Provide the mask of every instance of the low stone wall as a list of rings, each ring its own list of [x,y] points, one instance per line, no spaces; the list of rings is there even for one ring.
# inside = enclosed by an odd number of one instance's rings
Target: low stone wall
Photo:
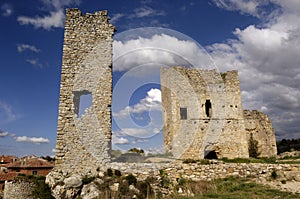
[[[35,186],[33,183],[19,180],[15,181],[6,181],[5,184],[4,195],[4,199],[33,199],[32,192],[35,187]]]
[[[169,163],[119,163],[115,162],[107,165],[99,170],[95,180],[100,184],[104,182],[103,179],[107,168],[121,171],[122,175],[132,174],[140,181],[146,180],[149,177],[153,178],[155,183],[150,186],[167,196],[173,189],[171,188],[178,184],[178,180],[181,179],[196,181],[208,181],[219,178],[223,178],[231,176],[246,177],[251,177],[256,181],[262,183],[270,180],[273,172],[275,171],[278,178],[276,181],[295,181],[300,183],[300,164],[272,164],[250,163],[227,163],[212,160],[208,164],[194,163],[185,164],[180,161],[176,161]],[[72,198],[77,197],[80,192],[82,198],[90,198],[85,193],[87,192],[81,190],[83,183],[82,179],[90,176],[81,176],[77,174],[70,174],[64,175],[62,171],[56,170],[58,171],[53,171],[47,176],[46,183],[50,185],[54,197],[58,199],[63,197],[66,198]],[[171,186],[168,188],[161,187],[158,182],[163,178],[167,178],[167,179]],[[84,186],[92,189],[94,194],[102,192],[92,182],[89,184]]]
[[[185,164],[181,162],[163,163],[157,163],[153,164],[149,163],[112,163],[110,168],[119,170],[124,173],[131,173],[137,176],[137,178],[142,180],[150,176],[156,177],[160,175],[160,170],[162,170],[167,176],[173,180],[175,180],[178,178],[182,178],[189,179],[194,181],[209,180],[234,176],[246,177],[251,176],[257,178],[265,178],[270,176],[273,171],[275,171],[278,173],[284,173],[289,171],[298,172],[300,173],[300,164],[273,164],[251,163],[226,163],[218,161],[211,161],[210,164],[206,164],[196,163]]]

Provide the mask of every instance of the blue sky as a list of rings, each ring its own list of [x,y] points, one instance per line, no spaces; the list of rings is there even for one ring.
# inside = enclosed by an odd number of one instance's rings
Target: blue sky
[[[258,109],[270,115],[277,138],[299,138],[300,114],[300,47],[300,0],[209,0],[205,1],[153,0],[136,1],[132,0],[99,1],[67,0],[29,0],[25,1],[13,0],[0,0],[0,21],[1,25],[0,38],[1,47],[0,86],[0,154],[29,155],[54,155],[53,149],[55,149],[60,76],[63,40],[64,13],[66,8],[78,7],[84,14],[106,9],[117,30],[114,45],[115,62],[113,79],[116,90],[113,105],[114,123],[113,127],[114,147],[125,150],[131,147],[146,147],[154,151],[162,149],[162,137],[160,129],[160,103],[159,80],[156,67],[151,65],[154,60],[162,65],[174,64],[171,60],[179,60],[173,55],[158,57],[157,52],[144,50],[149,46],[174,51],[194,63],[202,54],[200,49],[193,50],[193,43],[200,44],[213,60],[218,70],[222,71],[239,69],[244,109]],[[146,36],[144,27],[158,27],[166,29],[154,28],[152,34]],[[131,110],[131,117],[120,117],[127,113],[121,110]],[[135,54],[128,53],[135,48],[142,49]],[[128,125],[126,118],[131,118],[132,126]],[[130,89],[130,95],[126,94],[125,89]],[[119,57],[127,52],[128,56]],[[136,31],[129,31],[136,28],[141,28]],[[134,37],[125,38],[135,33]],[[123,83],[119,87],[118,80]],[[162,30],[159,34],[154,31]],[[121,98],[125,101],[117,100]]]

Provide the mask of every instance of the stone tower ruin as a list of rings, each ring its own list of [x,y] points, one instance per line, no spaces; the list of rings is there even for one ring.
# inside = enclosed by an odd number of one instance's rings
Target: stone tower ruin
[[[202,70],[177,66],[177,67],[161,68],[161,83],[163,114],[164,147],[166,153],[170,153],[177,158],[186,159],[190,158],[194,159],[213,158],[245,158],[249,157],[248,146],[248,142],[251,132],[256,139],[265,138],[259,144],[259,148],[262,151],[261,156],[272,156],[276,155],[276,145],[274,132],[267,116],[257,111],[252,113],[243,110],[241,100],[240,85],[237,71],[229,71],[225,73],[219,73],[215,70]]]
[[[109,22],[107,11],[100,11],[93,14],[83,14],[77,9],[67,9],[66,16],[61,77],[57,137],[55,171],[62,171],[63,175],[71,173],[83,175],[94,173],[100,167],[109,166],[111,145],[111,114],[112,92],[112,39],[115,29]],[[248,157],[248,139],[251,134],[258,140],[262,156],[271,156],[276,154],[276,146],[274,132],[267,116],[259,112],[243,111],[241,101],[240,88],[237,71],[230,71],[226,73],[219,73],[214,70],[199,70],[181,67],[161,68],[161,75],[164,134],[164,143],[165,151],[170,153],[179,158],[189,158],[198,159],[210,155],[232,158],[241,157]],[[83,96],[89,96],[91,101],[90,105],[83,114],[79,112]]]
[[[102,11],[91,14],[82,15],[79,9],[67,9],[66,14],[61,79],[57,137],[55,170],[61,170],[66,173],[78,173],[82,174],[90,172],[96,172],[97,167],[110,162],[111,136],[111,116],[112,86],[112,39],[115,29],[113,25],[109,23],[109,19],[107,15],[107,11]],[[89,95],[91,99],[91,105],[82,116],[79,115],[80,101],[84,95]]]

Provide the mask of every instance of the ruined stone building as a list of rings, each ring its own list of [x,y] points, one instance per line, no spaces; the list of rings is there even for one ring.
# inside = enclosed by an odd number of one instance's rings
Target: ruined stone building
[[[107,15],[107,11],[100,11],[93,14],[88,14],[82,15],[79,9],[67,9],[66,16],[64,39],[62,69],[61,74],[60,95],[57,136],[55,169],[63,171],[65,173],[79,173],[83,175],[89,172],[96,173],[97,168],[110,162],[111,134],[111,115],[112,85],[112,39],[115,29],[113,25],[109,23],[109,19]],[[80,99],[85,95],[90,95],[92,99],[91,105],[81,117],[79,114],[79,109]]]
[[[241,100],[240,85],[237,71],[229,71],[225,73],[219,73],[215,70],[203,70],[176,66],[178,67],[161,68],[161,84],[164,127],[164,142],[165,152],[173,154],[175,157],[183,159],[190,158],[194,159],[211,158],[245,158],[249,157],[248,146],[249,137],[252,133],[254,139],[258,140],[258,150],[261,156],[269,157],[277,154],[276,143],[274,132],[268,116],[258,111],[251,112],[247,110],[243,111]]]
[[[65,27],[59,105],[55,170],[60,171],[65,175],[72,173],[83,175],[97,173],[99,167],[104,168],[110,161],[111,139],[111,114],[112,92],[112,39],[115,29],[109,22],[107,11],[100,11],[93,14],[83,14],[77,9],[67,9]],[[276,149],[274,133],[267,115],[257,112],[243,112],[237,70],[221,74],[213,70],[201,70],[179,67],[172,67],[161,70],[162,98],[164,117],[164,136],[165,152],[171,152],[176,158],[190,158],[199,159],[213,153],[218,157],[226,157],[230,158],[241,157],[248,157],[248,137],[251,132],[259,142],[262,156],[276,155]],[[81,98],[87,95],[91,96],[91,105],[83,115],[79,115],[79,106]]]

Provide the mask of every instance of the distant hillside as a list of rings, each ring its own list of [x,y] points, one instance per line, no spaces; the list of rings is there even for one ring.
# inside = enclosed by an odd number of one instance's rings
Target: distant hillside
[[[294,150],[300,151],[300,138],[298,139],[282,139],[281,141],[277,141],[277,150],[278,154],[285,152],[296,151]]]

